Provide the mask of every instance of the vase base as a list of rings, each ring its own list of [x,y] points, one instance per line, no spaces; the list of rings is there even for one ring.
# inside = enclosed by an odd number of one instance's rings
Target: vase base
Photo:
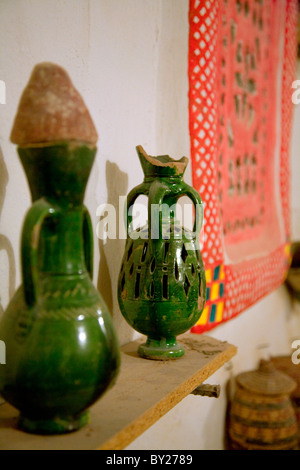
[[[34,419],[23,416],[25,415],[20,415],[18,426],[21,430],[29,433],[36,434],[50,435],[67,433],[75,431],[81,428],[89,423],[90,418],[89,411],[84,411],[84,412],[74,417],[58,417],[51,419]]]
[[[156,340],[147,338],[147,341],[139,346],[138,351],[139,355],[144,358],[155,360],[167,360],[180,358],[184,355],[185,351],[184,347],[181,345],[179,345],[175,339],[170,340],[166,339]]]

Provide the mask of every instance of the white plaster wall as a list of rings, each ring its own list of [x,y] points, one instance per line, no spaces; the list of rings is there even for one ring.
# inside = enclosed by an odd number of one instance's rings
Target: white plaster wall
[[[6,82],[6,105],[0,105],[0,308],[5,308],[16,286],[20,283],[19,240],[23,217],[31,204],[26,180],[14,147],[8,140],[20,95],[35,64],[44,61],[51,61],[65,67],[87,104],[99,133],[98,155],[88,184],[85,202],[91,214],[96,234],[96,210],[99,205],[108,202],[117,205],[119,195],[124,195],[144,178],[134,149],[139,143],[151,154],[169,154],[176,158],[189,154],[187,57],[188,35],[188,0],[0,0],[0,79]],[[213,330],[210,335],[235,344],[240,351],[233,360],[231,372],[224,367],[212,376],[209,383],[221,383],[222,391],[219,400],[189,396],[129,446],[128,449],[223,449],[223,430],[226,406],[226,384],[231,374],[255,367],[263,353],[258,347],[268,343],[268,352],[272,354],[290,353],[290,341],[300,333],[299,317],[291,307],[291,303],[284,285],[235,319]],[[99,288],[111,310],[121,344],[133,339],[137,335],[125,322],[119,312],[116,295],[116,284],[125,240],[100,241],[95,237],[95,265],[94,282]],[[295,210],[299,212],[299,186],[294,175],[292,190],[292,200]],[[299,170],[298,143],[294,140],[292,166]],[[191,169],[189,165],[185,180],[191,184]],[[300,236],[298,228],[294,236]]]

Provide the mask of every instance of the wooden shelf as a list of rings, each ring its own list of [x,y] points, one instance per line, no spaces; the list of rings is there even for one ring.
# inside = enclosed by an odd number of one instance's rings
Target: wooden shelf
[[[153,361],[140,358],[137,353],[138,345],[142,340],[130,343],[122,347],[121,360],[121,370],[116,383],[96,404],[91,407],[91,423],[80,430],[73,433],[56,436],[43,436],[28,434],[17,429],[18,410],[5,403],[0,406],[0,449],[19,450],[118,450],[123,449],[151,426],[236,354],[236,347],[226,342],[222,342],[208,336],[188,333],[178,338],[185,347],[185,355],[180,359],[169,361]]]

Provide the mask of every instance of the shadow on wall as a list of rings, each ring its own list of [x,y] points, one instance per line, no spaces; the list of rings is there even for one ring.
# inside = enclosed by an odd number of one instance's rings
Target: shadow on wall
[[[109,310],[113,315],[114,309],[118,306],[113,304],[117,301],[117,284],[119,272],[121,266],[121,262],[124,251],[125,241],[124,239],[119,239],[119,196],[126,196],[128,188],[128,177],[127,173],[121,171],[118,166],[114,163],[107,161],[106,164],[107,202],[115,208],[116,214],[116,238],[114,239],[107,238],[105,241],[100,239],[99,240],[100,261],[97,285],[99,291],[107,305]]]
[[[16,272],[15,258],[12,246],[8,238],[4,235],[0,233],[0,253],[3,249],[6,253],[8,258],[8,263],[9,267],[8,276],[9,300],[13,295],[15,290]],[[0,147],[0,219],[1,215],[6,193],[6,188],[9,179],[7,169],[4,161],[3,154]],[[0,298],[0,318],[3,312],[3,307]]]

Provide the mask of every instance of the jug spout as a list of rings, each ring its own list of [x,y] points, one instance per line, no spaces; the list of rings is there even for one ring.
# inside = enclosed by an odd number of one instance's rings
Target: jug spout
[[[138,145],[136,148],[140,161],[145,177],[171,176],[175,176],[182,177],[185,171],[186,167],[188,163],[188,158],[185,156],[178,160],[173,159],[168,155],[161,155],[155,157],[147,154],[141,145]]]

